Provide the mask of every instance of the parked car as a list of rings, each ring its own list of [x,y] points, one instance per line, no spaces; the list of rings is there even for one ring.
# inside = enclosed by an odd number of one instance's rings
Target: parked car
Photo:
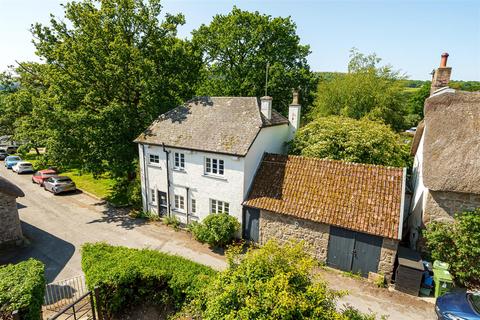
[[[19,161],[21,162],[17,162],[12,168],[12,172],[17,172],[17,174],[29,172],[30,173],[34,172],[34,169],[32,163],[25,161]]]
[[[480,291],[470,292],[461,291],[459,292],[449,292],[437,298],[435,308],[438,319],[443,320],[480,320]]]
[[[49,179],[48,178],[57,176],[57,171],[53,169],[46,169],[38,171],[32,176],[32,183],[36,183],[40,185],[41,186],[43,186],[45,180]]]
[[[49,178],[45,180],[43,185],[45,190],[52,192],[54,194],[58,194],[64,192],[70,191],[74,191],[76,190],[76,186],[74,182],[68,177],[64,176],[55,176],[53,177],[49,177]]]
[[[0,160],[4,160],[8,155],[8,154],[5,149],[0,149]]]
[[[9,154],[15,154],[17,152],[18,148],[18,146],[7,146],[6,148],[6,152]]]
[[[12,167],[22,160],[19,156],[7,156],[5,159],[4,164],[7,169],[12,169]]]

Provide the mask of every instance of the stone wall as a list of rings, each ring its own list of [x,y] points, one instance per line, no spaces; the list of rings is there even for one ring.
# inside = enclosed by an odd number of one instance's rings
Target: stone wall
[[[380,260],[378,266],[378,273],[383,274],[385,277],[388,283],[390,282],[393,272],[394,265],[397,252],[398,246],[399,241],[393,239],[383,238],[382,249],[381,248]]]
[[[16,197],[0,193],[0,245],[20,240],[23,238],[22,233],[18,212],[17,208]]]
[[[328,246],[330,227],[327,225],[289,216],[262,210],[260,214],[259,239],[260,244],[264,244],[270,239],[275,238],[284,243],[293,240],[305,241],[314,256],[321,262],[326,262],[327,256]]]
[[[480,195],[476,194],[454,192],[434,191],[428,191],[427,198],[423,216],[423,222],[425,225],[433,221],[451,221],[455,213],[467,210],[472,210],[476,208],[480,208]]]

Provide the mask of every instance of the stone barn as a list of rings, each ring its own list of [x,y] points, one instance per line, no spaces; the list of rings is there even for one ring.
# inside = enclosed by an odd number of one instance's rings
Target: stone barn
[[[262,244],[273,238],[282,242],[293,240],[305,241],[312,253],[322,262],[339,269],[368,276],[369,272],[384,274],[387,279],[391,279],[398,243],[402,237],[405,184],[405,169],[363,164],[349,163],[341,161],[272,154],[265,154],[258,171],[248,197],[244,204],[244,217],[243,234],[244,238]]]
[[[24,195],[23,191],[15,185],[2,177],[0,177],[0,247],[5,245],[14,244],[23,239],[22,231],[18,212],[16,198],[25,196]]]

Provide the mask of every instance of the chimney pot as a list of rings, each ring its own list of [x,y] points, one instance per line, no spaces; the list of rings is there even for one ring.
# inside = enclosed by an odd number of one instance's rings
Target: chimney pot
[[[290,104],[295,105],[299,105],[299,93],[297,89],[293,89],[292,96],[293,96],[292,103]]]
[[[445,68],[447,66],[447,62],[449,55],[449,54],[445,52],[441,56],[441,61],[440,66],[441,68]]]

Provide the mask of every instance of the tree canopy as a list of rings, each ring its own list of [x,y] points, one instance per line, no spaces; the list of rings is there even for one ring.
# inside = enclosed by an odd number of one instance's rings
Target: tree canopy
[[[296,32],[296,26],[290,17],[273,17],[256,12],[248,12],[234,7],[232,11],[226,15],[220,14],[214,16],[212,22],[208,25],[203,25],[192,32],[195,45],[199,47],[204,57],[205,66],[202,73],[202,80],[197,90],[198,95],[225,96],[255,96],[259,97],[265,95],[266,71],[267,63],[269,64],[268,79],[268,95],[272,96],[274,107],[283,113],[287,113],[287,107],[292,98],[291,93],[293,88],[300,88],[304,104],[309,105],[313,99],[312,94],[316,85],[315,79],[310,71],[306,58],[310,52],[309,46],[300,44],[300,39]]]
[[[164,20],[160,22],[161,6],[159,0],[85,0],[80,2],[71,2],[65,5],[65,19],[58,19],[52,16],[49,25],[35,24],[32,28],[37,55],[47,62],[42,70],[28,70],[39,78],[44,85],[41,101],[33,105],[32,120],[41,124],[50,131],[47,143],[49,157],[59,164],[76,164],[93,173],[101,173],[107,169],[117,176],[122,176],[134,169],[132,162],[137,153],[133,140],[141,132],[160,114],[177,105],[194,94],[193,89],[202,62],[200,55],[188,41],[179,40],[176,36],[177,26],[184,23],[183,15],[166,15]]]
[[[346,117],[336,116],[330,116],[328,117],[319,117],[298,130],[294,139],[291,145],[291,153],[304,156],[342,160],[352,162],[402,167],[409,166],[410,159],[409,154],[409,145],[387,125],[364,118],[358,120]]]
[[[381,59],[374,54],[366,55],[352,49],[348,66],[348,73],[334,76],[331,81],[320,81],[318,87],[313,109],[310,118],[314,118],[318,116],[339,115],[358,119],[365,117],[375,120],[380,120],[397,130],[404,129],[405,103],[404,87],[399,80],[404,78],[399,72],[393,71],[391,66],[380,66]]]

